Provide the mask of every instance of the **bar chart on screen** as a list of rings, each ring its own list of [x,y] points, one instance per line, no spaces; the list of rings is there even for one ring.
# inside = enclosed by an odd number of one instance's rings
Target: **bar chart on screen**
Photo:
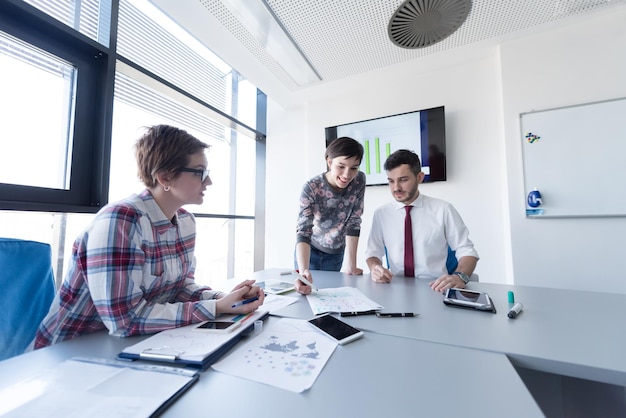
[[[420,158],[423,171],[425,175],[424,182],[441,181],[446,181],[446,170],[445,157],[446,153],[445,132],[445,113],[444,106],[426,109],[333,126],[325,128],[327,146],[334,140],[340,137],[350,137],[360,142],[364,148],[364,152],[360,167],[361,171],[366,174],[366,185],[387,185],[387,178],[384,168],[384,162],[394,152],[401,149],[405,149],[415,152]]]

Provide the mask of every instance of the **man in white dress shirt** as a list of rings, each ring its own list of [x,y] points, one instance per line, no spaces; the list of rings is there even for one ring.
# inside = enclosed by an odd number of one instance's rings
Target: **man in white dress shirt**
[[[424,178],[419,158],[413,151],[399,150],[389,156],[384,165],[387,174],[389,187],[395,201],[382,206],[375,211],[366,252],[366,261],[370,270],[372,280],[384,283],[390,282],[393,276],[400,276],[433,279],[429,284],[434,291],[441,292],[453,287],[464,288],[475,269],[479,257],[469,236],[469,232],[458,212],[450,203],[421,194],[417,188]],[[408,244],[408,254],[405,258],[405,216],[410,213],[412,248],[412,260],[406,261],[410,256],[411,244]],[[446,265],[449,249],[453,250],[459,263],[454,271],[448,272]],[[382,260],[386,255],[389,268],[384,268]]]

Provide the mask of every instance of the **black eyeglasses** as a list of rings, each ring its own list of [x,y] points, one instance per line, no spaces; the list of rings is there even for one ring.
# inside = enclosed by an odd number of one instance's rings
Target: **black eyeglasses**
[[[201,182],[203,182],[208,178],[210,171],[211,170],[205,169],[200,169],[186,168],[182,168],[178,170],[181,172],[187,172],[192,173],[196,175],[201,178]]]

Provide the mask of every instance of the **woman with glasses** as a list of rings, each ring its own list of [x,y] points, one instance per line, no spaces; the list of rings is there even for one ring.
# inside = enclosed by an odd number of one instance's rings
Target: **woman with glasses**
[[[87,333],[105,329],[112,335],[123,337],[138,334],[147,334],[212,319],[222,313],[247,313],[255,310],[264,302],[264,292],[250,280],[243,281],[227,294],[196,284],[194,279],[195,261],[195,218],[181,206],[188,204],[202,204],[204,192],[211,182],[205,153],[209,146],[182,130],[171,126],[159,125],[149,128],[134,146],[139,176],[146,188],[142,193],[103,207],[88,227],[75,241],[69,270],[48,314],[40,326],[34,341],[34,348],[43,347]],[[259,300],[233,307],[237,302],[255,297]]]

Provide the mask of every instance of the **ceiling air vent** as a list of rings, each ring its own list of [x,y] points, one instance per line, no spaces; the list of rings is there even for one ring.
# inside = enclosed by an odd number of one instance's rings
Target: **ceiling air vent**
[[[388,26],[388,34],[393,43],[402,48],[413,49],[427,47],[437,43],[451,34],[461,26],[466,19],[471,8],[471,0],[406,0],[392,16]]]

